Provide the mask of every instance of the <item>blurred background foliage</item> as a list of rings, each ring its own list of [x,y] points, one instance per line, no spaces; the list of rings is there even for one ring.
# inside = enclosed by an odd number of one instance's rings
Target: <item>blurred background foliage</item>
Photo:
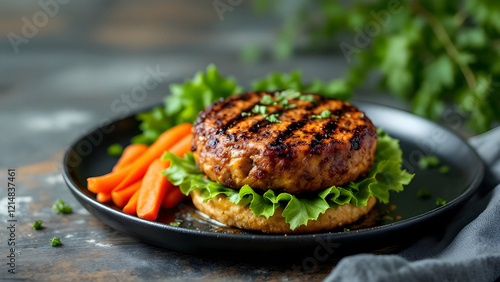
[[[241,90],[291,88],[320,93],[345,99],[352,95],[357,99],[412,110],[417,114],[437,120],[467,136],[483,132],[498,124],[500,117],[500,59],[500,1],[444,0],[399,1],[391,0],[311,1],[295,0],[255,1],[233,0],[143,0],[82,1],[60,0],[4,0],[0,6],[0,117],[10,120],[13,129],[37,120],[46,122],[36,128],[52,128],[50,116],[59,121],[55,114],[72,114],[73,118],[65,122],[83,130],[105,118],[114,119],[164,103],[165,96],[174,97],[167,100],[169,107],[142,115],[155,129],[149,139],[163,129],[165,119],[190,119],[195,111],[206,104],[208,98],[196,104],[192,111],[181,114],[176,110],[181,92],[201,93],[214,98]],[[143,80],[149,67],[167,73],[154,89],[148,90],[144,100],[125,105],[126,99]],[[228,83],[216,94],[206,81],[224,81],[228,77],[234,77],[235,84]],[[216,65],[222,80],[206,69],[212,63]],[[10,133],[29,141],[27,131],[18,130]],[[127,105],[127,111],[116,111],[113,106],[118,102],[121,107]],[[58,137],[70,141],[75,137],[61,132]],[[469,130],[464,130],[464,121],[468,122]],[[0,146],[9,141],[0,139]]]
[[[348,63],[348,71],[344,79],[348,87],[355,88],[364,83],[368,74],[374,70],[380,74],[379,84],[381,88],[404,100],[411,101],[413,113],[436,120],[446,117],[445,109],[451,107],[467,120],[469,128],[478,134],[490,129],[500,118],[500,58],[500,1],[482,0],[472,0],[458,1],[454,0],[394,1],[368,0],[338,1],[274,1],[258,0],[254,2],[254,10],[260,14],[279,17],[282,21],[273,50],[273,58],[283,60],[302,53],[322,53],[341,52]],[[259,47],[249,46],[241,52],[248,61],[259,59]]]

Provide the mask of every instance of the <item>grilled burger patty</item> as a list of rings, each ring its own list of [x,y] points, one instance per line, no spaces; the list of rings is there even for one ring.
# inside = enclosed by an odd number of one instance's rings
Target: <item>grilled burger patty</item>
[[[347,102],[335,99],[328,99],[319,95],[311,94],[316,101],[312,102],[289,99],[290,104],[296,104],[296,108],[286,108],[279,104],[267,106],[268,115],[277,114],[280,123],[270,122],[261,114],[251,113],[255,105],[260,105],[260,101],[264,95],[276,96],[277,91],[249,93],[238,95],[216,102],[200,113],[193,127],[194,138],[192,148],[196,162],[201,171],[212,180],[236,189],[248,184],[255,189],[266,190],[270,189],[293,193],[323,189],[334,185],[341,186],[366,174],[373,164],[377,143],[376,129],[370,120],[354,106]],[[330,117],[316,119],[311,115],[320,115],[325,109],[331,112]]]

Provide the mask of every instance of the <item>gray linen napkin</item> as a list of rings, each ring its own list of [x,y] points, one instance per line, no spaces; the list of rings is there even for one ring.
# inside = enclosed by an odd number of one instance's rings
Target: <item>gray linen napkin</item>
[[[474,147],[489,169],[487,174],[488,182],[496,184],[496,187],[480,200],[466,204],[447,226],[444,235],[430,235],[418,241],[413,245],[397,255],[384,255],[362,254],[346,257],[342,259],[324,281],[485,281],[494,281],[500,278],[500,127],[489,132],[469,139],[469,143]]]

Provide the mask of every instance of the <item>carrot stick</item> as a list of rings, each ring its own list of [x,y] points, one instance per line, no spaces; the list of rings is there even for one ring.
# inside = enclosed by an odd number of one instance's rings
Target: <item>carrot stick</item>
[[[105,193],[99,192],[101,193],[98,193],[96,197],[97,201],[99,201],[101,203],[107,202],[107,201],[111,200],[111,194],[109,193]]]
[[[178,125],[162,133],[158,139],[135,161],[131,165],[127,166],[120,170],[102,176],[87,178],[88,190],[94,193],[103,192],[109,193],[116,188],[121,188],[132,184],[136,181],[143,177],[152,161],[161,157],[165,150],[167,150],[190,132],[192,124],[186,123],[184,124]]]
[[[137,216],[144,219],[151,220],[155,220],[157,216],[161,203],[159,199],[163,199],[167,191],[173,187],[173,186],[163,174],[162,176],[162,171],[166,169],[169,163],[160,159],[156,159],[150,166],[143,179],[141,187],[139,190],[139,196],[137,208]]]
[[[165,196],[161,204],[161,207],[166,208],[172,208],[178,205],[186,196],[182,193],[178,187],[175,187],[169,191]]]
[[[155,159],[159,159],[165,151],[170,149],[173,145],[177,143],[183,138],[187,135],[190,135],[192,125],[189,123],[183,123],[185,124],[178,125],[168,130],[161,134],[157,140],[148,148],[144,154],[131,165],[131,169],[127,176],[118,184],[117,189],[131,184],[144,176],[149,166]]]
[[[127,146],[124,151],[122,155],[118,161],[113,168],[113,174],[108,174],[104,176],[91,178],[87,178],[88,184],[88,189],[92,192],[99,194],[102,193],[94,189],[96,181],[109,181],[107,182],[119,181],[119,178],[123,179],[126,175],[126,173],[118,172],[128,166],[131,162],[147,149],[147,146],[143,144],[132,144]],[[110,190],[109,192],[102,192],[103,193],[109,194]]]
[[[109,193],[125,178],[130,171],[132,167],[130,166],[117,171],[109,173],[105,175],[97,177],[92,177],[87,179],[87,184],[88,190],[94,193],[105,192]]]
[[[135,182],[131,185],[120,189],[114,189],[111,193],[111,197],[115,205],[121,208],[125,206],[136,191],[140,188],[142,181],[142,179]]]
[[[144,153],[147,148],[147,145],[143,144],[129,144],[124,150],[121,156],[113,168],[112,171],[116,171],[125,167],[129,165],[135,160],[143,153]]]
[[[139,197],[139,190],[137,190],[130,199],[123,209],[122,209],[124,213],[126,213],[130,215],[136,215],[137,206]]]
[[[169,167],[170,163],[157,158],[150,166],[144,178],[140,189],[139,190],[139,198],[137,208],[137,216],[144,219],[155,220],[162,202],[167,192],[174,188],[174,187],[162,173],[165,169]],[[176,144],[168,151],[175,155],[181,157],[186,153],[190,151],[191,145],[192,135],[190,134]]]

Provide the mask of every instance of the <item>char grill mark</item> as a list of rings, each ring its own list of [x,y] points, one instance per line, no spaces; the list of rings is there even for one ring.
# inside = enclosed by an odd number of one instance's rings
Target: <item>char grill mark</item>
[[[271,123],[267,120],[265,118],[253,124],[248,130],[249,132],[254,133],[258,133],[263,129],[270,125]],[[280,115],[286,111],[288,111],[284,109],[280,109],[273,112],[268,113],[268,115],[271,115],[276,114]]]
[[[330,138],[333,133],[334,133],[338,126],[338,120],[330,120],[329,122],[324,125],[322,130],[323,132],[323,138]]]
[[[330,138],[333,133],[334,133],[338,126],[338,121],[339,120],[335,119],[327,122],[323,127],[320,133],[316,133],[314,137],[314,138],[309,145],[309,148],[313,150],[316,146],[321,144],[323,139],[325,139]],[[308,107],[307,110],[310,111],[315,109],[320,106],[323,102],[328,100],[325,97],[321,96],[319,101],[315,103],[315,105]],[[346,105],[343,105],[341,110],[338,110],[334,111],[334,116],[337,116],[343,114],[346,110]],[[352,106],[348,107],[352,109]]]
[[[285,144],[285,141],[292,136],[299,130],[305,126],[311,119],[311,113],[317,108],[323,104],[323,102],[328,101],[323,96],[319,100],[311,105],[304,108],[307,112],[307,113],[303,115],[299,121],[291,123],[285,130],[281,132],[273,142],[268,145],[271,150],[270,152],[278,157],[284,158],[290,160],[295,158],[296,151],[289,149],[294,145],[289,144]],[[311,144],[309,144],[310,149],[313,149],[315,146],[320,144],[320,142],[315,142],[315,140],[312,140]],[[314,153],[320,153],[313,150],[310,151]]]
[[[199,114],[197,119],[194,123],[194,126],[196,126],[201,123],[202,123],[208,118],[213,118],[217,111],[214,110],[214,108],[218,107],[221,109],[225,108],[226,106],[230,104],[230,103],[229,99],[223,100],[225,99],[221,98],[219,100],[213,103],[206,109]]]
[[[315,135],[315,139],[313,139],[309,145],[309,147],[312,151],[317,145],[321,144],[321,139],[322,141],[324,137],[324,135],[319,133]]]
[[[318,145],[322,143],[322,140],[329,138],[333,135],[338,126],[338,120],[331,120],[325,124],[322,129],[320,133],[315,134],[315,138],[311,141],[310,148],[313,149]]]
[[[314,110],[320,106],[325,99],[324,97],[321,97],[321,99],[312,105],[305,108],[308,112],[301,117],[299,121],[295,122],[293,122],[287,126],[287,127],[284,131],[280,132],[274,141],[269,144],[270,147],[277,147],[284,143],[287,139],[291,137],[295,132],[305,126],[310,118],[310,112]]]
[[[344,104],[341,109],[333,111],[332,114],[335,116],[340,116],[344,114],[346,112],[350,112],[355,110],[355,109],[352,105],[348,105]]]
[[[225,134],[227,130],[237,125],[237,124],[245,117],[241,115],[242,112],[247,112],[252,110],[255,106],[256,105],[260,103],[260,101],[258,101],[256,102],[250,106],[249,106],[240,112],[241,113],[227,122],[227,123],[223,125],[218,129],[217,134]]]
[[[311,111],[315,109],[321,105],[326,101],[327,101],[325,97],[321,96],[320,97],[316,102],[312,103],[313,104],[307,107],[304,108],[308,111]]]
[[[259,133],[269,125],[271,124],[270,122],[265,119],[262,120],[257,122],[252,125],[248,130],[249,132],[254,133]],[[322,95],[319,100],[311,105],[312,106],[305,107],[303,108],[307,110],[308,111],[312,110],[320,106],[322,102],[326,100]],[[276,111],[267,114],[269,115],[276,114],[280,115],[292,110],[296,109],[294,108],[289,108],[287,109],[283,108]],[[301,118],[302,125],[296,129],[294,131],[299,129],[305,125],[306,115]],[[278,139],[284,133],[283,131],[273,143],[271,143],[271,146],[273,146],[272,144],[276,144]],[[289,133],[285,139],[291,136],[293,132],[293,131]],[[271,94],[275,97],[275,94],[279,91],[276,91]],[[281,142],[285,141],[283,139]]]
[[[309,146],[314,152],[314,148],[322,143],[322,140],[330,138],[334,134],[337,129],[339,125],[339,121],[336,117],[336,119],[330,121],[324,125],[322,129],[322,133],[315,134],[314,138],[311,142]],[[359,136],[359,127],[353,130],[352,129],[353,135],[350,140],[349,140],[354,150],[358,150],[360,146],[361,139]],[[342,115],[347,112],[352,111],[356,109],[351,105],[344,104],[341,109],[333,111],[332,114],[337,117]],[[345,133],[352,130],[344,130]],[[348,126],[349,121],[346,125]]]
[[[353,135],[349,141],[353,150],[357,150],[360,148],[362,140],[362,137],[360,137],[361,132],[366,130],[366,126],[358,126],[358,127],[352,130],[353,134]]]
[[[357,135],[353,135],[353,136],[350,140],[351,146],[353,150],[358,150],[360,146],[360,142],[361,140],[359,136]]]
[[[301,128],[306,125],[306,122],[304,122],[308,119],[304,116],[305,117],[302,117],[301,121],[290,123],[284,131],[280,132],[276,139],[271,143],[268,145],[271,147],[276,147],[282,144],[287,139],[291,136],[293,135],[293,133]]]
[[[321,96],[319,100],[311,105],[304,108],[307,112],[306,114],[302,115],[302,116],[298,122],[294,122],[288,125],[286,129],[278,134],[278,135],[274,141],[269,144],[270,147],[277,147],[281,145],[283,143],[297,131],[306,125],[308,120],[310,120],[310,112],[313,111],[320,106],[321,106],[326,99],[322,96]],[[287,109],[290,110],[292,109]]]

